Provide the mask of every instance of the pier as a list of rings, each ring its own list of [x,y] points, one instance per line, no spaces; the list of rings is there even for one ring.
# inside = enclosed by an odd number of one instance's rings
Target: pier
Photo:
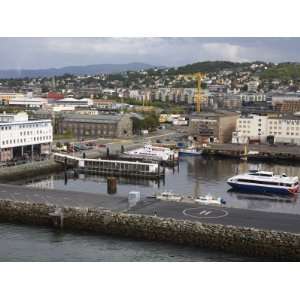
[[[86,230],[94,233],[115,235],[141,239],[156,240],[203,247],[251,256],[280,260],[300,260],[300,220],[299,215],[293,214],[271,213],[259,211],[185,203],[179,203],[170,201],[142,200],[133,207],[130,206],[126,197],[54,190],[48,190],[1,184],[0,189],[0,222],[7,222],[46,226],[51,226],[61,230]]]
[[[275,161],[279,160],[294,161],[300,162],[300,146],[282,145],[253,144],[250,144],[246,146],[248,151],[247,158],[249,160],[258,160],[267,161],[271,160]],[[209,146],[201,148],[203,151],[203,155],[224,157],[241,159],[241,158],[245,157],[245,144],[211,144]]]
[[[74,168],[77,172],[85,173],[103,175],[109,175],[129,177],[136,177],[154,179],[158,179],[164,177],[165,173],[163,168],[161,167],[159,163],[148,163],[136,161],[132,161],[104,159],[93,159],[81,158],[73,156],[55,153],[54,156],[54,160],[58,163],[65,165],[66,167],[70,167]]]

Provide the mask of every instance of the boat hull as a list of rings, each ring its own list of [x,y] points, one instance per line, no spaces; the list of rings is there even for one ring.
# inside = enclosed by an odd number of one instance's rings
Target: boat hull
[[[294,189],[289,189],[277,187],[270,187],[254,185],[248,185],[230,182],[226,182],[235,190],[238,190],[247,192],[256,193],[266,193],[277,194],[290,195],[298,192],[298,188]]]
[[[179,151],[179,155],[180,157],[185,156],[200,156],[202,155],[202,151],[200,152],[183,152]]]

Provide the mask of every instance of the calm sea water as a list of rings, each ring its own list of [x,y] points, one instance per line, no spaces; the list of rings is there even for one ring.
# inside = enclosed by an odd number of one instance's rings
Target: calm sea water
[[[129,191],[136,190],[140,191],[142,196],[149,196],[159,191],[170,190],[177,193],[188,195],[205,195],[209,193],[215,196],[219,196],[225,199],[229,207],[243,208],[264,211],[300,214],[300,202],[297,195],[293,196],[288,196],[264,194],[263,195],[239,193],[231,191],[225,180],[237,173],[247,172],[250,169],[258,169],[272,171],[277,174],[287,173],[290,176],[300,176],[300,165],[289,165],[249,163],[226,159],[209,159],[201,157],[186,157],[180,161],[179,168],[171,169],[167,169],[165,181],[160,181],[160,185],[155,181],[137,180],[119,178],[118,183],[117,194],[127,196]],[[44,188],[51,188],[76,191],[83,191],[93,193],[106,193],[107,189],[106,178],[97,176],[82,176],[76,180],[70,173],[66,183],[64,173],[60,173],[18,182],[20,184]]]
[[[64,233],[59,232],[46,228],[21,226],[9,224],[0,224],[0,261],[73,261],[77,262],[86,261],[94,262],[98,261],[107,262],[142,261],[146,262],[167,261],[239,261],[250,260],[243,257],[197,248],[154,242],[124,239],[108,236],[103,236],[86,234]]]
[[[48,228],[39,228],[13,225],[9,224],[0,224],[0,260],[5,261],[237,261],[250,260],[247,258],[203,249],[153,242],[129,240],[108,236],[68,233],[60,233]],[[125,195],[132,190],[140,190],[143,196],[151,195],[157,191],[170,190],[183,194],[197,195],[211,193],[216,196],[221,196],[226,199],[228,206],[275,212],[284,212],[300,214],[300,203],[297,197],[266,195],[243,194],[230,191],[225,180],[236,173],[258,168],[273,171],[277,173],[285,173],[291,176],[300,175],[300,169],[298,165],[260,164],[252,164],[231,160],[196,158],[189,157],[180,161],[179,169],[167,170],[165,181],[158,184],[152,181],[135,181],[122,178],[118,179],[118,195]],[[66,183],[64,174],[60,173],[17,182],[16,183],[31,186],[97,193],[106,193],[106,177],[88,176],[74,179],[70,173]]]

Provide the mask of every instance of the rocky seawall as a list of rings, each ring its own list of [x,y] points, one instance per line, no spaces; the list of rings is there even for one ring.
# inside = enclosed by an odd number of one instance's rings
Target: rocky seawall
[[[87,231],[100,234],[107,234],[133,238],[167,242],[203,247],[228,252],[272,260],[283,260],[300,261],[300,235],[290,233],[220,225],[178,220],[170,218],[166,219],[154,216],[112,212],[108,210],[97,208],[89,208],[61,207],[57,216],[57,207],[50,204],[19,202],[7,200],[2,200],[0,203],[0,222],[8,222],[42,226],[61,226],[64,230],[81,231]],[[58,216],[62,224],[57,223]]]

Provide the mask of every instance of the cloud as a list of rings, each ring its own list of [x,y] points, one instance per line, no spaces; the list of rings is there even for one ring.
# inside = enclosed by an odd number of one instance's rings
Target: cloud
[[[59,67],[71,65],[84,65],[89,64],[142,62],[156,65],[175,66],[206,60],[217,60],[246,61],[261,60],[278,62],[283,61],[300,61],[300,38],[227,38],[223,37],[217,38],[202,37],[196,38],[181,37],[173,38],[129,38],[125,37],[105,38],[87,38],[0,38],[0,69],[17,68],[40,68]]]
[[[242,56],[243,52],[245,52],[245,50],[242,46],[238,45],[231,44],[225,43],[206,43],[202,45],[203,50],[205,51],[207,56],[214,58],[214,57],[218,57],[218,59],[225,60],[240,62],[243,62],[248,61],[250,60]]]

